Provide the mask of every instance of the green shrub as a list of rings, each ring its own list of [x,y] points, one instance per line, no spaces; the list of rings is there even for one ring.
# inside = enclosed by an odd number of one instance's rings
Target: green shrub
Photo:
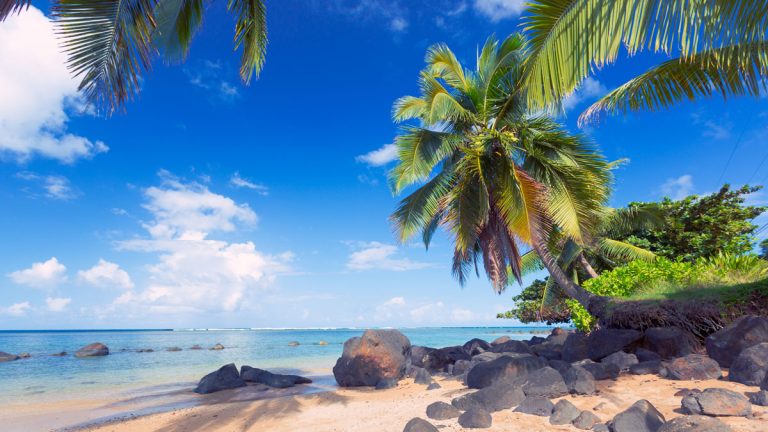
[[[568,299],[565,301],[571,313],[571,322],[577,329],[587,333],[592,330],[596,323],[596,319],[579,303],[576,300]]]

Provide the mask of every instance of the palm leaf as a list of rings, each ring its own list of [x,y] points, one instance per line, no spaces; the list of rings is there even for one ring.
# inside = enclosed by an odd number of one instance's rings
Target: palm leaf
[[[453,178],[453,173],[448,169],[437,174],[434,178],[402,200],[391,218],[395,224],[395,228],[400,241],[404,242],[423,227],[429,226],[441,208],[441,202],[449,190],[449,186]],[[424,244],[428,246],[428,240]]]
[[[242,46],[242,50],[240,73],[241,78],[245,84],[249,84],[254,72],[258,76],[263,66],[266,53],[267,39],[266,7],[263,0],[229,0],[228,9],[236,15],[236,21],[234,43],[234,50],[238,49]]]
[[[167,61],[175,62],[185,60],[188,54],[192,39],[198,30],[202,22],[203,6],[203,0],[159,0],[154,12],[157,26],[154,36],[154,42]]]
[[[398,150],[399,163],[390,173],[390,183],[394,193],[399,193],[407,185],[419,181],[423,181],[427,179],[437,164],[454,150],[458,144],[456,137],[444,132],[438,132],[426,129],[409,127],[404,129],[404,133],[400,134],[395,140]]]
[[[599,250],[605,255],[610,258],[617,259],[630,260],[628,261],[636,260],[651,261],[656,258],[655,254],[647,250],[628,243],[607,238],[599,239],[598,246]]]
[[[153,52],[152,37],[155,27],[153,16],[155,0],[58,0],[52,9],[57,32],[64,40],[61,45],[68,56],[68,67],[75,76],[83,76],[79,88],[96,108],[109,114],[113,112],[138,93],[141,72],[148,70]]]
[[[545,269],[541,259],[538,255],[534,250],[530,250],[521,256],[521,273],[524,275],[528,275]]]
[[[24,9],[28,8],[31,4],[31,0],[0,0],[0,22],[4,21],[8,16],[14,13],[20,13]]]
[[[468,90],[469,84],[465,76],[463,68],[453,52],[444,44],[437,44],[428,49],[426,57],[426,62],[430,71],[433,75],[442,79],[449,85],[454,88],[464,91]]]

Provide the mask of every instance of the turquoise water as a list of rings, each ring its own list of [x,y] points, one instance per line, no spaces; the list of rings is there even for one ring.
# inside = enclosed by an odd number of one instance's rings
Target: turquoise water
[[[200,377],[224,364],[231,362],[280,371],[288,371],[322,378],[332,384],[328,376],[347,339],[362,334],[361,329],[264,330],[248,329],[244,330],[175,330],[65,331],[0,331],[0,351],[16,354],[26,352],[31,353],[31,358],[0,364],[0,382],[4,386],[0,396],[0,404],[23,401],[38,402],[75,399],[84,397],[113,396],[117,389],[160,388],[164,385],[176,385],[180,388],[191,388]],[[484,328],[425,328],[401,329],[414,345],[438,347],[462,344],[475,337],[491,340],[503,335],[518,339],[530,338],[533,333],[547,332],[547,328],[522,327],[512,328],[506,327]],[[71,354],[77,349],[92,342],[102,342],[110,348],[111,354],[105,357],[78,359]],[[225,350],[213,351],[208,349],[218,343],[224,344]],[[55,357],[50,355],[62,351],[69,353],[64,357]],[[181,352],[167,352],[168,347],[183,348]],[[189,350],[192,345],[200,345],[204,350]],[[154,349],[149,353],[138,353],[137,349]],[[288,346],[293,341],[299,342],[297,347]],[[328,345],[319,345],[322,340]]]

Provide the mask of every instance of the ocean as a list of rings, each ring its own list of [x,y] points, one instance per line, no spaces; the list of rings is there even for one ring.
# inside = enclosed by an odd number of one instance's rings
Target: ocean
[[[0,406],[31,404],[39,406],[56,402],[100,399],[108,400],[140,398],[147,395],[156,395],[155,406],[167,395],[188,394],[201,377],[227,363],[232,363],[310,376],[316,380],[315,392],[332,388],[335,384],[329,372],[342,352],[344,340],[362,334],[363,329],[179,329],[163,330],[0,331],[0,351],[16,354],[27,352],[32,357],[0,364],[0,379],[3,389],[0,393]],[[548,327],[465,327],[460,328],[412,328],[400,329],[414,344],[435,347],[459,345],[475,337],[490,341],[503,335],[525,340],[536,334],[549,333]],[[110,348],[110,356],[80,359],[72,355],[79,348],[93,342],[102,342]],[[215,344],[221,344],[226,348],[219,351],[210,350]],[[202,346],[202,350],[190,350],[193,345]],[[52,355],[63,351],[68,353],[62,357]],[[172,347],[179,347],[182,351],[167,351]],[[137,352],[141,349],[154,352]]]

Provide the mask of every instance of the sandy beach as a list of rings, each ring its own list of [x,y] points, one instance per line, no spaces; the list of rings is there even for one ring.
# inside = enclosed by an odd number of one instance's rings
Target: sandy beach
[[[78,427],[69,430],[111,432],[144,432],[227,431],[236,432],[312,430],[317,432],[368,431],[401,432],[406,422],[414,417],[425,417],[425,408],[431,403],[437,401],[450,402],[452,398],[469,391],[458,381],[442,377],[435,377],[443,388],[431,391],[407,378],[396,388],[387,390],[357,389],[341,389],[320,393],[288,396],[264,400],[245,400],[253,390],[249,387],[200,397],[200,405],[134,418],[124,418],[94,426]],[[673,381],[650,375],[623,375],[616,381],[599,381],[599,394],[591,396],[571,396],[565,397],[581,409],[591,410],[605,422],[640,399],[648,399],[668,420],[679,415],[681,397],[673,394],[683,388],[725,388],[744,393],[756,388],[721,380],[691,381]],[[524,430],[528,432],[541,431],[576,431],[572,426],[551,426],[547,418],[515,413],[510,410],[504,410],[493,414],[493,426],[488,431]],[[734,431],[755,432],[768,430],[768,408],[753,405],[753,418],[721,417]],[[453,418],[445,421],[432,421],[444,431],[463,430]]]

